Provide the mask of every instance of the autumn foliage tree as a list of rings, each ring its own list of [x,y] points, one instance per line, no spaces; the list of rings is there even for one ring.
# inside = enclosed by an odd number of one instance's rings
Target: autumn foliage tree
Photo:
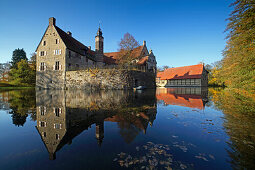
[[[132,52],[132,51],[139,46],[139,44],[137,40],[135,40],[135,39],[131,34],[127,33],[126,33],[122,39],[121,37],[121,40],[119,44],[119,52],[120,52],[118,56],[118,60],[117,58],[119,64],[124,65],[128,65],[132,64],[133,57]]]
[[[10,74],[11,84],[21,86],[31,86],[35,85],[35,71],[32,66],[31,67],[27,61],[22,59],[21,61],[16,64],[16,67],[11,69]]]
[[[222,63],[222,69],[220,73],[228,87],[241,88],[245,88],[243,89],[255,91],[255,0],[237,0],[230,5],[235,8],[234,9],[230,16],[228,25],[226,30],[228,34],[227,39],[227,44],[223,53],[224,57]]]

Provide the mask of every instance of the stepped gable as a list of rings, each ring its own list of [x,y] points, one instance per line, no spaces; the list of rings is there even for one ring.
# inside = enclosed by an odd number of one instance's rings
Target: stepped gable
[[[185,66],[183,67],[169,68],[162,72],[159,72],[156,76],[162,80],[177,79],[197,79],[202,78],[202,75],[204,67],[203,64],[199,64],[197,65]]]

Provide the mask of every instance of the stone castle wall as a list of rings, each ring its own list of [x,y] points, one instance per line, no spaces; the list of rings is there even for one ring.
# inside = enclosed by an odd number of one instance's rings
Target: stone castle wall
[[[155,80],[155,74],[154,74],[150,72],[144,72],[132,70],[109,69],[89,69],[87,70],[71,71],[67,71],[66,74],[66,88],[69,89],[131,89],[138,86],[145,86],[148,88],[154,88],[156,87]]]

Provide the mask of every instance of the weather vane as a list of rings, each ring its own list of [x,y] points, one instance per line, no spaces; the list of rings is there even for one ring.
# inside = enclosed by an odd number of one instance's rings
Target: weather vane
[[[102,22],[99,20],[99,29]]]

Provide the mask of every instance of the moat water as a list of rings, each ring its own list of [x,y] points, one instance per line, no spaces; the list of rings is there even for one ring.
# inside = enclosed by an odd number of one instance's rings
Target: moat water
[[[0,91],[0,170],[20,169],[131,169],[255,169],[255,104],[254,96],[236,91],[231,91],[226,89],[176,88],[159,88],[155,90],[133,91],[101,91],[95,92],[73,91],[63,91],[59,90],[53,91],[18,90]]]

